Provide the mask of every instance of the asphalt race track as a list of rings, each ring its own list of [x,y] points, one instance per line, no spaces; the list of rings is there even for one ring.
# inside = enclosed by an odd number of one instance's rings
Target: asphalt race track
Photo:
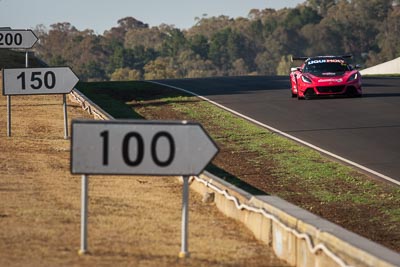
[[[278,77],[256,76],[254,77],[229,77],[198,79],[164,80],[158,82],[184,89],[207,98],[251,118],[312,144],[346,159],[352,161],[400,182],[400,78],[375,78],[369,77],[363,78],[363,98],[333,98],[306,100],[299,100],[291,97],[289,77]]]

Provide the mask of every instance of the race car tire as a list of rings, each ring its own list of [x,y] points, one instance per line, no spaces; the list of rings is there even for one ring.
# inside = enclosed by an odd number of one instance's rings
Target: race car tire
[[[352,87],[349,87],[346,92],[346,95],[349,97],[353,98],[357,98],[362,96],[362,94],[359,94],[356,88]]]
[[[305,100],[309,100],[312,99],[315,94],[313,90],[309,88],[309,89],[306,90],[304,94],[304,98]]]

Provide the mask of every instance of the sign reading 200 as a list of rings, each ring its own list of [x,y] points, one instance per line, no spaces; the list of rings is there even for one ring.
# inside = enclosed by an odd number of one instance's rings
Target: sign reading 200
[[[22,34],[20,33],[15,33],[15,34],[7,32],[8,33],[4,33],[0,32],[0,45],[5,45],[9,46],[13,45],[20,46],[22,43]]]

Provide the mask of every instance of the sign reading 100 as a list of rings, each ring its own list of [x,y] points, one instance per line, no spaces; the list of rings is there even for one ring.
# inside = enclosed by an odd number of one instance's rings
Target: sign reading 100
[[[164,131],[162,131],[155,134],[151,140],[150,151],[152,161],[159,167],[166,167],[170,165],[173,161],[175,156],[175,143],[173,138],[171,134]],[[145,147],[143,138],[141,134],[137,132],[128,132],[124,137],[122,141],[122,158],[125,164],[131,167],[135,167],[140,165],[144,159],[145,151]],[[109,165],[109,131],[107,130],[100,133],[101,138],[103,139],[102,154],[102,163],[105,167]],[[169,148],[169,153],[168,157],[164,160],[160,159],[157,152],[157,145],[160,139],[164,139],[168,142]],[[130,152],[130,145],[131,141],[135,141],[137,149],[136,150],[136,155],[132,156]]]
[[[119,174],[138,175],[199,175],[218,151],[218,149],[204,130],[199,124],[185,121],[155,121],[133,120],[90,121],[78,120],[72,122],[71,173],[76,174],[110,174],[115,175]]]

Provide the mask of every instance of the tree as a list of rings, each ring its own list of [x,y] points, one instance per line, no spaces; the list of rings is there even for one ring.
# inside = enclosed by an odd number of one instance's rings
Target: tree
[[[81,73],[80,77],[82,80],[91,81],[102,80],[106,80],[106,75],[105,71],[99,63],[100,62],[92,61],[87,62],[89,63],[84,64],[83,72]]]
[[[277,68],[276,73],[277,71],[277,75],[289,75],[291,66],[292,65],[291,62],[292,55],[288,55],[286,56],[282,56]]]
[[[208,39],[203,35],[198,34],[189,39],[189,45],[192,51],[196,54],[200,56],[201,58],[206,59],[208,55],[210,47],[208,43]]]
[[[161,50],[166,34],[159,29],[161,28],[155,27],[150,28],[134,28],[128,30],[125,36],[125,40],[124,47],[128,48],[132,48],[136,47],[141,46],[145,47],[146,49]]]
[[[378,35],[376,39],[379,47],[379,52],[375,53],[370,52],[369,59],[366,65],[373,65],[385,61],[400,57],[400,6],[396,6],[389,12],[388,16],[383,23],[381,32]]]
[[[132,17],[126,17],[117,21],[118,25],[117,27],[114,27],[104,33],[105,37],[110,39],[114,39],[123,44],[125,40],[125,36],[129,30],[134,29],[140,29],[147,28],[150,26]]]
[[[328,11],[330,8],[335,6],[337,1],[338,0],[310,0],[306,1],[306,6],[308,6],[312,8],[318,12],[318,14],[324,17],[327,15]]]
[[[257,70],[258,74],[263,75],[271,75],[275,74],[276,68],[276,62],[269,51],[263,51],[265,52],[260,52],[256,57],[255,62],[257,66]]]
[[[210,40],[209,58],[215,65],[225,72],[231,68],[234,61],[245,56],[246,52],[245,42],[245,38],[237,32],[230,28],[226,28],[216,33]]]
[[[117,68],[114,73],[112,73],[111,77],[111,81],[124,81],[141,80],[142,78],[141,72],[139,70],[126,68]]]
[[[353,54],[357,63],[371,65],[400,56],[400,13],[399,0],[308,0],[295,8],[251,10],[247,18],[231,18],[227,16],[208,17],[205,13],[201,18],[196,18],[196,25],[187,30],[180,30],[171,25],[163,24],[151,28],[146,24],[132,17],[126,17],[118,20],[118,25],[100,35],[96,35],[92,30],[79,31],[68,22],[52,24],[49,29],[39,25],[35,30],[40,40],[34,47],[36,54],[51,65],[70,65],[82,80],[129,79],[138,78],[154,79],[190,77],[204,77],[218,75],[245,75],[251,73],[270,75],[286,73],[289,65],[288,58],[290,54],[303,56]]]
[[[233,76],[243,76],[248,74],[249,73],[249,69],[245,62],[241,57],[233,62],[232,67],[233,67],[229,74]]]
[[[180,78],[178,75],[178,70],[173,59],[172,58],[168,58],[158,57],[158,58],[146,64],[144,67],[145,72],[144,77],[146,80],[159,79]]]
[[[218,73],[216,66],[214,66],[210,60],[204,60],[197,54],[191,50],[186,50],[181,52],[176,63],[179,69],[181,77],[193,78],[202,77],[209,77],[217,75]]]
[[[214,17],[208,17],[204,16],[197,22],[195,26],[188,30],[187,35],[189,37],[196,35],[202,35],[209,39],[219,31],[225,28],[230,27],[231,27],[234,20],[232,19],[227,16],[221,15],[222,16]]]
[[[163,43],[161,50],[161,55],[165,57],[176,57],[179,53],[180,51],[184,50],[187,46],[188,43],[183,33],[178,29],[173,28],[168,31],[164,40]]]

